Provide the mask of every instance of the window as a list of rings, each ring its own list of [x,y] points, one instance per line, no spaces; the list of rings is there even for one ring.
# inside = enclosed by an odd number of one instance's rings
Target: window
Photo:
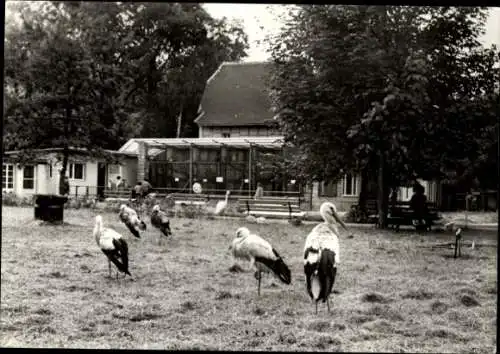
[[[69,166],[69,177],[70,179],[79,180],[84,180],[84,165],[81,163],[70,163]]]
[[[34,172],[35,170],[33,165],[27,165],[29,166],[24,166],[23,171],[23,189],[34,189]]]
[[[344,196],[356,196],[358,195],[357,184],[357,176],[355,175],[347,174],[344,176],[343,183],[343,192]]]
[[[2,185],[2,190],[7,190],[5,191],[13,190],[13,185],[14,169],[14,165],[10,164],[3,164]]]
[[[225,138],[230,138],[230,133],[224,132],[223,134],[222,132],[222,137]]]

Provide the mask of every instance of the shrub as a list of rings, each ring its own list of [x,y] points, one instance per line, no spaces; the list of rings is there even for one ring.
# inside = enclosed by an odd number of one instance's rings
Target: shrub
[[[15,194],[16,193],[11,192],[7,192],[3,191],[2,196],[2,204],[6,206],[34,206],[34,196],[24,197],[20,197]]]
[[[206,208],[202,206],[194,205],[184,205],[186,206],[182,206],[182,215],[187,218],[199,218],[206,214]]]
[[[352,205],[348,213],[346,214],[345,221],[349,223],[369,223],[368,213],[362,211],[358,205]]]
[[[96,198],[92,196],[82,196],[77,198],[73,197],[69,197],[68,201],[65,205],[65,208],[70,209],[90,208],[94,208],[96,205]]]

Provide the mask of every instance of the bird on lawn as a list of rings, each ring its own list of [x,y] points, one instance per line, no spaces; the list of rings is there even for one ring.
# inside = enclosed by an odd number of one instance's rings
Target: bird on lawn
[[[169,219],[164,211],[160,210],[160,206],[159,205],[155,205],[152,210],[152,213],[150,218],[151,220],[151,224],[155,227],[159,229],[162,233],[164,235],[167,237],[171,235],[172,235],[172,233],[170,227],[170,223]]]
[[[112,261],[120,272],[130,275],[131,275],[128,269],[128,246],[126,242],[119,233],[109,228],[104,228],[101,215],[97,215],[95,219],[95,225],[93,230],[93,234],[98,245],[102,251],[108,258],[109,277],[111,278],[111,263]],[[116,277],[118,280],[118,272],[117,270]]]
[[[146,226],[145,222],[140,219],[135,210],[129,207],[124,204],[123,203],[120,207],[119,215],[120,219],[127,227],[135,237],[140,238],[139,230],[144,231],[146,230]]]
[[[461,250],[462,238],[461,233],[462,229],[460,228],[458,228],[455,233],[455,243],[454,258],[457,258],[457,251],[458,253],[458,257],[462,256],[461,255]]]
[[[224,213],[228,203],[228,198],[230,193],[230,189],[226,191],[226,196],[224,201],[219,201],[216,205],[215,211],[214,214],[216,215],[220,215]]]
[[[267,273],[271,272],[279,278],[284,284],[291,284],[291,272],[289,268],[285,263],[282,258],[276,250],[271,244],[256,234],[251,234],[248,228],[244,227],[240,227],[236,232],[236,236],[229,248],[236,259],[241,259],[251,261],[251,268],[256,269],[255,276],[258,282],[258,295],[260,295],[260,290],[262,271]]]
[[[338,229],[336,224],[339,223],[348,232],[347,228],[338,215],[334,203],[326,202],[320,206],[320,213],[325,222],[316,225],[306,238],[304,249],[304,270],[306,277],[306,286],[308,294],[315,303],[316,314],[317,312],[317,305],[320,300],[326,302],[329,312],[330,308],[328,298],[332,291],[337,273],[337,267],[340,262],[340,246],[338,236]]]

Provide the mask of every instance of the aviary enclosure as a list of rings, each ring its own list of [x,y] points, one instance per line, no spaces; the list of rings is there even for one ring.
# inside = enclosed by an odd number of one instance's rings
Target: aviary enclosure
[[[158,152],[149,154],[149,181],[159,190],[173,190],[181,192],[190,192],[193,184],[197,182],[201,184],[204,192],[221,193],[230,190],[242,195],[254,193],[258,182],[262,185],[267,195],[285,196],[288,192],[302,192],[302,189],[296,178],[287,171],[285,160],[293,155],[293,149],[283,146],[281,142],[271,142],[261,143],[249,142],[220,143],[214,139],[213,141],[194,144],[186,141],[182,144],[151,143],[147,148],[155,148]]]

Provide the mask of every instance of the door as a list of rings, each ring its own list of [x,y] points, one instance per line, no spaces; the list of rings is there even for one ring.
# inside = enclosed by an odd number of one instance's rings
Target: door
[[[97,182],[97,195],[99,199],[103,199],[104,197],[104,192],[106,184],[106,164],[104,163],[98,163]]]

